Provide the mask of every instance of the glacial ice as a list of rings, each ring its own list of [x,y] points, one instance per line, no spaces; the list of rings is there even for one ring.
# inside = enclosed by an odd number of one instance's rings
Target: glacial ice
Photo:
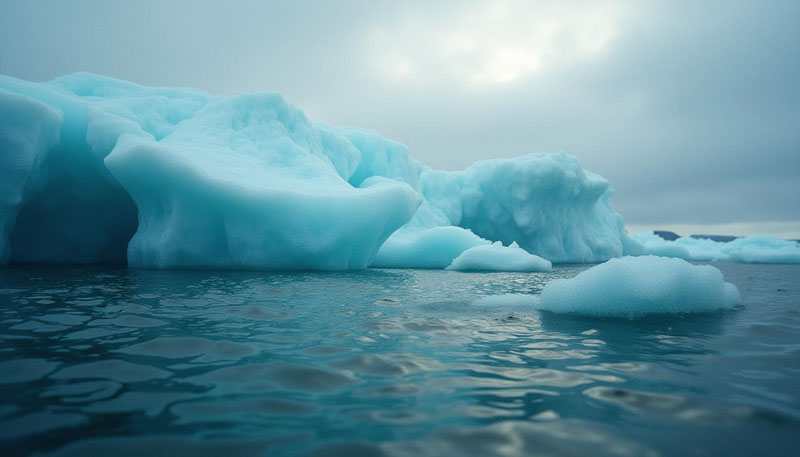
[[[625,234],[621,219],[608,203],[612,192],[603,178],[583,170],[575,159],[564,154],[532,154],[512,159],[480,161],[465,170],[453,172],[433,170],[413,159],[405,146],[365,129],[334,127],[315,123],[277,94],[266,93],[218,98],[193,89],[153,88],[81,72],[44,83],[34,83],[0,76],[0,225],[0,263],[122,263],[145,268],[354,269],[368,266],[446,268],[465,251],[500,241],[507,245],[515,241],[523,251],[557,262],[596,262],[636,251],[637,244]]]
[[[27,196],[41,187],[42,181],[39,177],[46,152],[58,141],[58,133],[62,120],[61,113],[40,102],[21,95],[0,91],[0,150],[3,154],[2,167],[0,167],[0,264],[5,263],[10,256],[9,241],[12,229],[15,225],[20,208],[27,202]]]
[[[573,262],[597,262],[624,255],[628,241],[621,216],[615,213],[609,203],[612,192],[607,181],[596,174],[583,170],[576,159],[562,153],[549,154],[530,154],[515,158],[480,161],[460,172],[426,171],[421,176],[422,191],[426,201],[436,212],[443,214],[451,224],[472,230],[477,235],[492,241],[501,241],[507,245],[515,242],[526,251],[558,263]]]
[[[446,269],[460,271],[501,271],[524,272],[543,272],[552,271],[552,265],[550,261],[529,253],[514,243],[509,246],[504,246],[499,241],[491,244],[476,246],[466,250],[457,257],[453,261]]]
[[[672,241],[665,240],[651,231],[637,233],[631,237],[642,246],[645,253],[650,254],[696,261],[726,261],[744,263],[800,264],[800,243],[769,236],[754,236],[738,238],[729,242],[720,242],[704,238],[682,237]]]
[[[479,237],[470,231],[459,227],[449,226],[441,226],[427,229],[404,236],[402,232],[390,237],[380,249],[372,263],[373,267],[443,269],[448,267],[452,264],[453,260],[469,249],[490,244],[488,240]]]
[[[422,168],[417,177],[414,173],[396,174],[420,191],[424,199],[411,221],[392,235],[379,251],[373,266],[417,268],[444,268],[465,249],[498,241],[507,245],[515,242],[527,252],[555,262],[599,262],[626,254],[637,254],[641,248],[625,232],[622,219],[613,209],[609,202],[612,192],[606,180],[581,168],[577,160],[565,154],[530,154],[512,159],[478,161],[464,171],[449,172]],[[442,246],[447,245],[446,256],[440,255],[435,263],[407,251],[422,248],[434,242]],[[433,240],[435,234],[443,234],[432,229],[452,226],[466,229],[479,238],[454,233],[453,242]],[[378,170],[379,174],[386,176],[386,172]]]
[[[23,174],[22,148],[3,147],[4,174],[13,169],[16,177],[2,198],[16,201],[17,221],[8,216],[4,233],[10,233],[2,249],[12,262],[87,263],[123,261],[134,267],[202,267],[272,269],[334,269],[365,268],[387,236],[409,220],[422,199],[410,186],[395,180],[373,178],[355,187],[346,181],[359,165],[360,152],[346,137],[314,124],[277,94],[260,94],[236,97],[212,97],[195,90],[144,88],[131,83],[85,74],[74,74],[41,85],[8,78],[0,79],[0,87],[28,104],[28,116],[42,118],[37,127],[44,130],[49,119],[63,117],[55,144],[27,139],[37,132],[27,126],[3,121],[4,144],[15,141],[38,148],[40,167]],[[2,103],[3,118],[14,115],[10,103]],[[12,184],[23,180],[37,184],[28,186]],[[49,108],[48,117],[36,112]]]
[[[632,257],[628,256],[610,260],[580,273],[573,278],[554,280],[546,284],[536,305],[537,309],[559,313],[569,313],[586,316],[636,318],[649,314],[695,313],[710,312],[720,309],[731,309],[740,303],[739,292],[735,285],[725,282],[719,269],[709,265],[693,265],[681,259],[652,256]]]

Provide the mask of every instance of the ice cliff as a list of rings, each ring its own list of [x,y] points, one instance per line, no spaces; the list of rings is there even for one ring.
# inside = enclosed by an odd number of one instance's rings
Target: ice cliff
[[[0,76],[0,263],[121,263],[148,268],[352,269],[374,266],[444,268],[469,249],[499,241],[526,252],[506,251],[499,253],[521,259],[520,268],[534,269],[532,254],[556,262],[594,262],[616,257],[638,246],[625,235],[621,219],[608,203],[612,193],[606,180],[582,169],[575,159],[563,154],[528,155],[512,159],[484,161],[458,172],[434,171],[411,158],[406,147],[368,130],[327,126],[309,121],[301,111],[272,92],[220,98],[193,89],[153,88],[81,72],[40,84]],[[453,268],[481,267],[473,260],[461,262]]]

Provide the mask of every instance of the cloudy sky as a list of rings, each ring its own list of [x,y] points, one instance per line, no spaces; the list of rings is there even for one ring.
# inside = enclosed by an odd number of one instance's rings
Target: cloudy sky
[[[408,145],[413,156],[435,168],[462,169],[476,160],[539,152],[564,151],[579,158],[583,166],[608,178],[616,191],[613,202],[633,231],[649,228],[736,234],[770,233],[800,239],[800,1],[601,2],[469,1],[180,1],[78,1],[0,0],[0,73],[40,82],[78,69],[135,81],[146,85],[198,87],[216,95],[269,90],[280,92],[314,119],[331,124],[369,127]]]

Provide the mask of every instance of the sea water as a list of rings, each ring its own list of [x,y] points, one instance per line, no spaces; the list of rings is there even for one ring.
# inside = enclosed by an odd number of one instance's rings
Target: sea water
[[[715,264],[740,289],[744,305],[737,310],[700,315],[675,315],[632,320],[583,318],[534,311],[527,300],[481,300],[484,296],[537,294],[550,279],[572,277],[587,266],[557,266],[552,273],[470,273],[418,270],[370,270],[340,273],[281,273],[137,270],[105,267],[11,267],[0,270],[0,446],[2,455],[192,455],[344,455],[473,456],[513,455],[798,455],[800,439],[800,266]]]

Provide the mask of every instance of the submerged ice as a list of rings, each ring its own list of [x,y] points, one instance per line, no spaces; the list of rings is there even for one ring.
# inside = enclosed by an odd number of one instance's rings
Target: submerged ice
[[[476,262],[456,259],[478,248],[501,252],[491,242],[506,244],[500,255],[524,260],[513,268],[543,269],[547,262],[595,262],[617,257],[637,246],[625,234],[621,218],[609,204],[611,191],[606,180],[582,169],[575,159],[563,154],[532,154],[513,159],[482,161],[459,173],[433,170],[412,159],[406,147],[369,130],[333,127],[315,123],[277,94],[267,93],[218,98],[193,89],[153,88],[81,72],[44,83],[32,83],[8,77],[0,77],[0,226],[0,263],[123,263],[144,268],[351,269],[371,266],[472,269]],[[505,268],[497,265],[476,265],[481,268]]]

